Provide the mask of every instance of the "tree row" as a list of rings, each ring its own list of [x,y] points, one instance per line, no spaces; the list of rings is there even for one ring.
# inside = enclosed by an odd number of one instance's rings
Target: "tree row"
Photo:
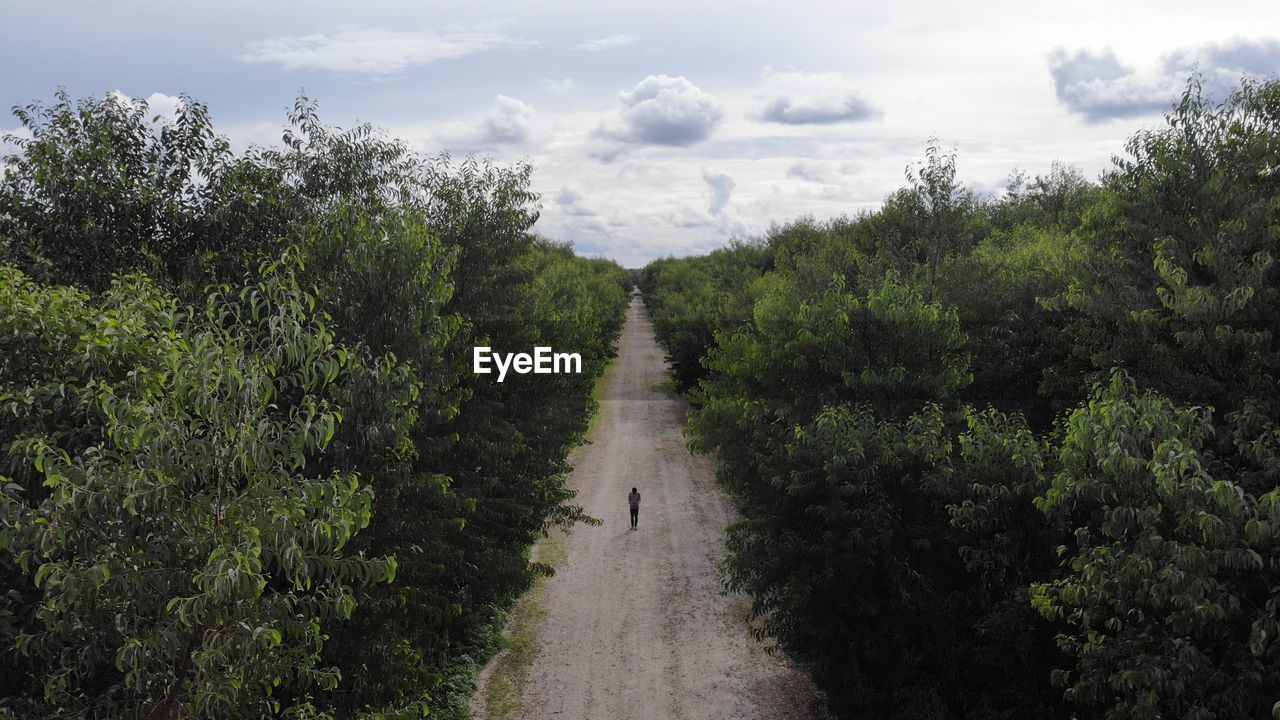
[[[669,352],[674,377],[695,403],[689,418],[696,445],[717,455],[720,479],[738,499],[745,518],[728,531],[727,584],[750,595],[758,629],[808,665],[839,716],[854,718],[1069,718],[1226,720],[1280,716],[1280,197],[1280,83],[1246,80],[1228,99],[1210,100],[1193,80],[1161,126],[1134,134],[1112,168],[1094,181],[1063,165],[1033,179],[1016,172],[1000,197],[981,197],[957,183],[955,157],[934,144],[879,210],[823,222],[801,219],[705,256],[655,261],[639,276],[658,336]]]
[[[213,129],[206,106],[185,97],[174,118],[152,118],[145,103],[113,95],[74,101],[63,92],[54,102],[14,110],[29,134],[6,160],[0,195],[0,717],[379,717],[462,716],[476,667],[492,649],[505,606],[546,567],[528,561],[528,545],[551,527],[586,520],[564,483],[567,452],[580,441],[593,407],[590,390],[614,352],[631,286],[624,270],[530,234],[538,212],[529,166],[423,155],[365,125],[342,131],[320,123],[314,103],[299,98],[279,145],[237,152]],[[581,354],[582,374],[487,376],[470,373],[474,345],[509,353],[545,346]]]

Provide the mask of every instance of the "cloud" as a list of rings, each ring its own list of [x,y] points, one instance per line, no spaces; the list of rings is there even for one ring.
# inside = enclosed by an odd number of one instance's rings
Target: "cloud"
[[[704,214],[698,212],[687,206],[681,206],[675,211],[667,213],[658,218],[658,221],[678,228],[687,229],[707,227],[711,224]]]
[[[1203,86],[1209,95],[1221,100],[1237,87],[1242,76],[1275,77],[1280,70],[1280,39],[1254,39],[1234,38],[1221,43],[1211,43],[1192,48],[1177,49],[1163,59],[1163,70],[1179,81],[1179,92],[1188,76],[1198,68],[1203,78]]]
[[[170,122],[175,119],[180,108],[184,107],[184,100],[180,97],[160,92],[154,92],[142,101],[146,103],[147,109],[147,120],[155,120],[162,124]],[[136,107],[135,99],[118,90],[114,90],[106,93],[120,104],[132,109]]]
[[[622,105],[615,122],[597,129],[597,136],[623,143],[685,147],[706,139],[722,119],[723,111],[715,99],[682,76],[672,77],[665,75],[649,76],[629,92],[619,93]]]
[[[825,164],[802,160],[794,163],[787,169],[786,176],[821,184],[829,184],[836,182],[836,174],[831,167]]]
[[[1204,45],[1194,51],[1180,50],[1170,55],[1167,63],[1177,66],[1188,66],[1192,63],[1198,61],[1206,68],[1217,70],[1236,70],[1259,76],[1270,76],[1280,72],[1280,39],[1262,39],[1250,40],[1242,38],[1235,38],[1222,43]]]
[[[288,70],[323,70],[340,73],[371,75],[387,75],[401,72],[411,67],[425,65],[441,60],[458,58],[495,48],[530,44],[495,32],[460,30],[446,33],[378,29],[349,29],[340,31],[299,36],[281,36],[250,42],[239,57],[243,62],[277,64]]]
[[[166,122],[176,118],[179,111],[184,105],[184,101],[180,97],[159,92],[156,92],[145,98],[150,116],[159,118],[161,122]]]
[[[21,150],[21,141],[32,139],[32,132],[25,127],[20,126],[9,130],[0,131],[0,177],[3,177],[7,170],[8,163],[3,161],[7,157],[20,154]]]
[[[583,194],[575,189],[566,186],[561,188],[555,198],[555,202],[562,212],[570,216],[588,217],[596,215],[594,211],[588,208],[582,206]]]
[[[1072,112],[1083,116],[1086,122],[1095,123],[1115,119],[1156,113],[1168,108],[1173,97],[1177,94],[1179,83],[1168,76],[1140,75],[1131,68],[1122,64],[1111,49],[1095,52],[1088,50],[1078,50],[1072,54],[1060,49],[1050,55],[1049,64],[1057,98]]]
[[[767,67],[764,72],[764,91],[759,98],[760,106],[755,116],[762,121],[792,125],[823,124],[864,121],[877,118],[880,114],[852,85],[841,72],[813,73],[793,71],[775,72]]]
[[[418,150],[429,151],[443,147],[455,155],[504,153],[503,148],[513,148],[524,153],[529,147],[538,146],[546,137],[545,128],[540,125],[534,108],[521,100],[505,95],[497,95],[491,105],[482,113],[471,114],[452,121],[415,129],[414,133],[406,139]]]
[[[702,177],[710,191],[709,213],[716,216],[720,215],[728,203],[733,190],[735,186],[735,182],[731,176],[723,173],[715,173],[703,168]]]
[[[1203,88],[1208,96],[1221,100],[1236,86],[1243,75],[1270,76],[1280,69],[1280,41],[1273,39],[1252,40],[1237,38],[1224,42],[1177,49],[1167,54],[1153,67],[1139,70],[1122,63],[1111,48],[1099,50],[1077,49],[1073,53],[1061,48],[1052,51],[1048,60],[1057,98],[1071,112],[1082,116],[1089,124],[1166,111],[1182,93],[1189,75],[1197,71],[1201,73]]]
[[[567,227],[574,231],[570,234],[575,241],[582,239],[584,235],[597,237],[607,235],[608,231],[607,225],[598,219],[591,217],[571,222]]]
[[[849,176],[858,174],[863,168],[860,163],[849,161],[838,164],[831,162],[823,162],[804,159],[799,159],[792,163],[786,170],[787,177],[806,181],[818,184],[836,186],[844,184]]]
[[[634,43],[638,38],[625,34],[614,34],[608,36],[590,40],[574,46],[574,50],[593,52],[597,52],[612,49],[629,45]]]
[[[481,124],[480,138],[482,142],[501,144],[513,144],[524,143],[529,139],[535,115],[533,108],[517,99],[502,95],[498,95],[492,107],[485,115]]]
[[[575,86],[574,81],[567,77],[562,79],[555,79],[545,78],[541,80],[542,86],[554,94],[561,95],[571,93]]]

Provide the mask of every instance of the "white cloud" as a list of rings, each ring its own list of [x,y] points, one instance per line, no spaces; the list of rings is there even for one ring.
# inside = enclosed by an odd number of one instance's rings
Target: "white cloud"
[[[879,113],[861,94],[849,79],[839,72],[815,73],[792,71],[776,72],[767,67],[764,72],[764,87],[756,117],[763,121],[793,125],[828,124],[869,120],[878,117]]]
[[[593,39],[579,44],[573,47],[576,50],[595,52],[626,46],[635,43],[638,38],[625,34],[614,34],[609,36]]]
[[[179,109],[185,105],[181,97],[159,92],[155,92],[143,100],[148,108],[147,119],[157,118],[161,123],[170,121],[176,117]],[[118,90],[114,90],[107,93],[119,103],[131,108],[135,108],[135,99]]]
[[[724,173],[715,173],[703,168],[702,177],[710,192],[709,212],[713,215],[718,216],[723,212],[730,199],[733,190],[736,184],[732,177]]]
[[[227,125],[219,125],[219,132],[225,132],[234,153],[243,153],[251,147],[268,147],[281,145],[283,125],[278,121],[258,121],[239,124]]]
[[[619,93],[622,107],[615,122],[601,127],[597,132],[598,136],[624,143],[685,147],[708,138],[723,116],[722,109],[713,97],[696,86],[683,76],[651,75],[637,85],[632,91]]]
[[[184,101],[180,97],[159,92],[156,92],[145,98],[150,116],[157,117],[164,123],[177,117],[178,112],[184,105]]]
[[[401,72],[411,67],[425,65],[441,60],[457,58],[496,48],[530,44],[495,32],[459,30],[445,33],[380,29],[348,29],[330,33],[319,33],[303,36],[281,36],[250,42],[239,57],[243,62],[277,64],[288,70],[324,70],[333,72],[370,75],[387,75]]]
[[[395,136],[405,141],[417,151],[429,154],[444,149],[455,155],[481,154],[494,157],[503,162],[514,161],[537,147],[547,139],[548,131],[534,107],[519,99],[499,94],[484,112],[463,113],[448,121],[437,123],[416,124],[395,130]]]
[[[18,154],[20,150],[20,141],[31,139],[32,133],[25,127],[20,126],[10,130],[4,131],[0,131],[0,177],[7,171],[3,158],[12,155]]]
[[[521,101],[504,95],[498,95],[491,109],[484,116],[481,127],[480,140],[487,143],[510,144],[524,143],[529,139],[535,116],[534,109]]]

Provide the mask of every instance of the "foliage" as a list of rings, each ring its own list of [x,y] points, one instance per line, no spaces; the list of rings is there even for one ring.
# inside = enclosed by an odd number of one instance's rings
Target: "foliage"
[[[732,290],[748,285],[764,270],[768,255],[761,247],[740,245],[733,248],[718,250],[705,257],[686,260],[665,259],[651,263],[643,269],[636,284],[642,291],[658,341],[667,350],[677,388],[682,391],[693,388],[705,374],[701,361],[711,345],[714,330],[743,311],[722,305],[724,299],[736,297]]]
[[[1033,603],[1047,617],[1063,620],[1068,627],[1058,638],[1065,652],[1078,659],[1076,670],[1057,674],[1074,703],[1104,708],[1107,718],[1183,717],[1203,719],[1264,717],[1271,709],[1280,680],[1280,619],[1276,587],[1280,585],[1280,527],[1274,523],[1280,508],[1280,489],[1256,498],[1230,480],[1216,478],[1205,445],[1214,431],[1210,412],[1200,408],[1182,408],[1150,390],[1140,393],[1128,377],[1119,373],[1083,407],[1071,415],[1061,450],[1062,469],[1038,504],[1072,538],[1071,554],[1063,559],[1064,577],[1033,585]]]
[[[206,106],[183,96],[173,119],[149,118],[147,102],[115,94],[75,102],[62,90],[52,106],[33,104],[13,111],[31,137],[13,139],[20,152],[4,158],[6,170],[0,191],[0,260],[13,263],[41,282],[73,284],[92,291],[106,290],[116,273],[141,271],[196,300],[211,277],[234,279],[255,268],[263,255],[278,255],[293,215],[277,175],[270,168],[231,153],[229,143],[214,133]]]
[[[1206,99],[1194,77],[1164,127],[1138,132],[1112,170],[1094,183],[1062,164],[1034,179],[1016,171],[1002,197],[979,197],[956,182],[955,158],[930,141],[923,160],[877,211],[820,222],[804,217],[744,245],[697,258],[658,260],[639,273],[659,338],[672,358],[672,373],[696,403],[689,419],[695,447],[716,453],[722,482],[735,494],[746,518],[730,529],[726,581],[751,595],[759,629],[807,663],[841,715],[886,718],[1238,718],[1280,713],[1276,515],[1280,510],[1280,425],[1276,263],[1280,233],[1280,82],[1249,80],[1219,105]],[[748,253],[751,274],[731,276],[735,253]]]
[[[69,711],[97,716],[412,716],[458,706],[504,607],[546,567],[528,561],[527,546],[550,527],[587,520],[564,485],[567,452],[580,438],[592,410],[591,385],[611,355],[624,315],[630,278],[614,262],[584,259],[529,234],[537,213],[530,166],[417,154],[366,124],[342,131],[322,124],[314,103],[301,96],[290,113],[281,145],[236,153],[213,131],[205,106],[184,97],[174,118],[149,118],[146,103],[117,96],[74,101],[64,92],[51,104],[15,110],[28,132],[0,179],[0,252],[13,314],[1,379],[18,400],[5,414],[6,519],[0,545],[1,712],[9,707],[25,718]],[[469,372],[473,345],[525,352],[540,344],[583,355],[583,374],[510,378],[501,384]],[[50,496],[39,473],[74,471],[94,480],[97,495]],[[75,632],[92,640],[82,651],[70,641]]]
[[[71,288],[38,286],[16,270],[5,269],[0,284],[0,335],[8,358],[0,391],[2,441],[8,458],[0,538],[8,568],[32,587],[4,639],[28,662],[5,668],[15,690],[28,682],[40,689],[17,708],[26,716],[46,713],[137,714],[155,717],[310,714],[309,693],[334,688],[340,676],[319,660],[327,626],[353,613],[353,587],[392,580],[396,561],[349,552],[350,541],[370,520],[373,496],[350,470],[315,468],[343,417],[330,400],[351,377],[352,356],[334,338],[292,277],[270,268],[264,279],[237,292],[215,291],[203,313],[183,312],[172,299],[141,277],[118,281],[95,300]],[[412,421],[413,383],[406,383],[392,408],[402,432]]]

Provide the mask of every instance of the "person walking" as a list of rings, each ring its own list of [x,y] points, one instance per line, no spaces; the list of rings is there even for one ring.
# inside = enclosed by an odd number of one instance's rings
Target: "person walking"
[[[630,521],[632,530],[637,529],[638,515],[641,498],[637,488],[633,487],[627,498],[630,510]]]

